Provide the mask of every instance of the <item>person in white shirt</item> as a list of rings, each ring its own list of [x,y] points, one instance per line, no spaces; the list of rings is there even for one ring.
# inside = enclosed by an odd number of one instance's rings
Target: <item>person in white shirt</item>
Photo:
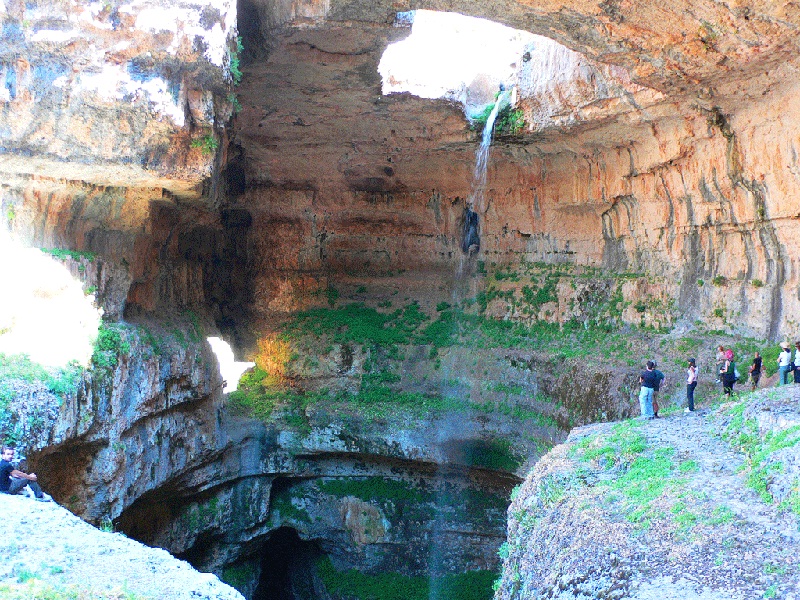
[[[688,405],[684,412],[687,413],[694,412],[694,391],[697,386],[698,372],[695,359],[691,357],[688,361],[687,378],[687,385],[686,392]]]
[[[794,372],[794,383],[800,383],[800,341],[796,341],[795,344]]]
[[[791,357],[790,346],[788,342],[781,342],[780,346],[782,349],[778,359],[778,365],[779,377],[777,385],[785,385],[789,383],[789,374],[791,370]]]

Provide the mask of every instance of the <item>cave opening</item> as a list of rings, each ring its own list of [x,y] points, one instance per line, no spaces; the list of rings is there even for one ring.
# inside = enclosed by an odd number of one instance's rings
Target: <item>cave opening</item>
[[[281,527],[271,533],[262,549],[260,577],[251,600],[292,600],[322,597],[316,592],[315,563],[324,553],[317,542],[302,540],[295,529],[288,527]]]

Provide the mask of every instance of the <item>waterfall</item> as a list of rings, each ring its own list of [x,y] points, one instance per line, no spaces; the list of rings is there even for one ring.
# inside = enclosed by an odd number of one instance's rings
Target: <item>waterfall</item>
[[[480,145],[477,150],[471,192],[467,202],[462,235],[462,251],[467,254],[478,252],[480,245],[478,225],[479,221],[479,215],[485,211],[485,192],[489,154],[494,126],[497,116],[502,108],[510,101],[511,90],[501,90],[484,126]]]
[[[478,213],[483,212],[483,204],[487,175],[488,160],[494,126],[497,116],[500,111],[510,99],[510,90],[503,90],[500,93],[491,112],[488,117],[482,134],[481,143],[476,152],[476,162],[473,175],[472,189],[470,199],[470,203]]]

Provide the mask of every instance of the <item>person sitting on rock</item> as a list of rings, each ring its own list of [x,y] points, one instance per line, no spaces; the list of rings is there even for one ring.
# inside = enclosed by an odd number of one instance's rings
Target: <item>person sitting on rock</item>
[[[15,448],[3,445],[2,450],[2,457],[0,460],[0,492],[8,494],[19,494],[27,486],[32,490],[36,499],[40,501],[50,501],[51,498],[43,492],[37,482],[37,477],[35,473],[28,474],[15,468],[12,462],[14,458]]]

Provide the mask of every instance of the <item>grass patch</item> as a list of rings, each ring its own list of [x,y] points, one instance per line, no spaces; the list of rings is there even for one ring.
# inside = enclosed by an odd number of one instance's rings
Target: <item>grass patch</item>
[[[485,600],[492,597],[492,586],[497,574],[487,570],[471,571],[461,574],[446,575],[435,578],[409,576],[398,573],[367,574],[353,569],[342,571],[337,571],[328,557],[317,560],[316,566],[317,572],[326,588],[332,595],[360,600],[428,600],[432,597],[443,598],[450,600]]]
[[[241,564],[228,566],[223,569],[221,578],[223,582],[233,587],[244,594],[254,582],[255,574],[255,566],[251,563],[239,563]]]
[[[650,450],[645,439],[637,429],[642,423],[633,419],[614,425],[610,434],[589,436],[579,441],[571,450],[571,456],[579,461],[595,463],[612,476],[601,479],[596,486],[600,488],[607,488],[611,493],[606,496],[614,499],[622,515],[630,522],[645,528],[649,526],[652,520],[667,517],[655,506],[658,500],[680,489],[686,481],[683,475],[697,470],[698,466],[694,461],[684,461],[677,464],[673,457],[675,448],[665,447]],[[689,510],[683,501],[665,503],[680,531],[689,530],[700,521],[700,516]]]
[[[41,251],[52,256],[57,259],[62,260],[72,259],[77,261],[84,259],[90,262],[94,261],[96,257],[96,253],[84,251],[79,251],[57,248],[41,248]]]
[[[746,419],[744,413],[746,406],[743,402],[729,409],[731,419],[722,436],[734,447],[746,455],[746,485],[756,491],[764,502],[771,504],[776,500],[768,489],[772,473],[781,472],[784,465],[772,459],[772,455],[780,450],[793,447],[800,444],[800,426],[793,426],[778,432],[768,431],[762,436],[754,419]],[[795,488],[787,499],[778,506],[781,508],[796,511],[795,507],[797,503],[795,499],[800,493]],[[800,515],[800,505],[796,513]]]

